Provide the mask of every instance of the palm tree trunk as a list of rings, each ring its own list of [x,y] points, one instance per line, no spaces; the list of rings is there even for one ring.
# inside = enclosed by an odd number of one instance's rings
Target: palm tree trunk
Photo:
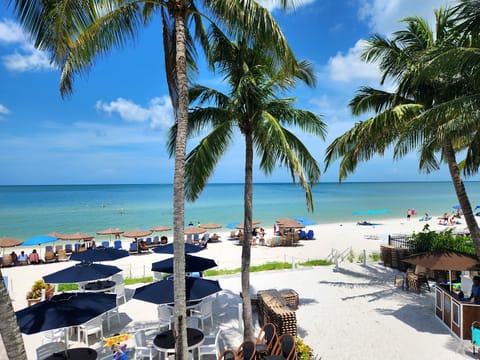
[[[188,354],[186,324],[186,300],[185,267],[184,224],[184,181],[186,150],[188,119],[188,85],[186,63],[186,59],[185,12],[180,9],[177,10],[174,17],[176,36],[176,70],[178,86],[178,109],[175,109],[177,126],[175,157],[174,190],[174,241],[174,294],[175,304],[174,308],[176,337],[175,348],[175,358],[181,360],[188,360]]]
[[[457,197],[460,205],[474,245],[477,257],[480,257],[480,229],[477,223],[467,194],[465,188],[456,159],[455,153],[451,142],[447,141],[443,146],[444,155],[447,162]]]
[[[13,360],[27,360],[27,356],[25,350],[22,336],[16,320],[16,318],[7,289],[5,286],[2,273],[0,272],[0,333],[6,352],[8,355],[8,359]]]
[[[245,170],[244,199],[244,237],[242,245],[241,274],[242,296],[244,331],[244,340],[253,339],[254,334],[253,330],[251,301],[250,288],[250,273],[251,251],[253,200],[252,201],[253,185],[253,139],[251,131],[246,131],[245,136],[246,147]]]

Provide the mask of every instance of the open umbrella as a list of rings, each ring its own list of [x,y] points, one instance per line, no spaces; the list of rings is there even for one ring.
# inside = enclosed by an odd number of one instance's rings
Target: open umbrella
[[[132,230],[124,232],[123,235],[124,237],[133,238],[139,238],[151,235],[152,231],[153,230],[142,229],[138,229],[136,230]]]
[[[278,226],[281,228],[287,228],[291,229],[298,228],[304,228],[305,226],[299,222],[295,220],[287,218],[283,218],[285,219],[281,219],[277,220]]]
[[[117,273],[123,270],[115,266],[100,264],[82,262],[70,267],[42,277],[46,283],[58,284],[59,283],[78,283],[108,278]]]
[[[74,241],[78,241],[82,240],[87,241],[91,241],[94,237],[94,236],[83,233],[75,233],[73,234],[58,234],[61,236],[57,237],[62,240]]]
[[[190,235],[201,234],[206,232],[206,229],[202,227],[189,227],[184,229],[184,234],[186,235]]]
[[[297,221],[303,225],[306,226],[316,225],[317,223],[313,221],[308,219],[309,218],[299,217],[294,217],[293,219]]]
[[[234,228],[242,223],[240,222],[230,222],[232,223],[228,223],[225,227],[231,229],[236,229]]]
[[[70,256],[70,260],[83,261],[89,262],[110,261],[116,260],[122,258],[129,256],[128,251],[119,249],[111,248],[97,247],[95,248],[91,248],[81,252],[75,252]]]
[[[217,266],[216,262],[212,259],[194,256],[187,254],[185,256],[185,272],[189,273],[192,272],[202,272],[206,270]],[[170,258],[168,259],[152,263],[152,269],[150,270],[154,271],[168,273],[174,273],[173,266],[174,259]]]
[[[165,226],[157,226],[150,229],[153,232],[162,232],[171,230],[171,227]]]
[[[209,223],[205,224],[201,224],[203,225],[201,227],[205,229],[217,229],[222,228],[222,225],[221,224],[213,223]]]
[[[118,235],[123,233],[123,231],[117,228],[116,229],[112,228],[110,228],[108,229],[102,230],[97,232],[96,234],[99,235]]]
[[[456,210],[460,210],[461,208],[461,206],[457,204],[458,205],[454,205],[452,208]]]
[[[170,244],[159,246],[152,248],[153,252],[163,254],[174,254],[174,247],[173,243],[170,243]],[[204,247],[186,243],[184,244],[185,248],[185,253],[195,253],[204,250]]]
[[[143,286],[136,289],[133,298],[139,300],[145,301],[157,304],[167,304],[174,303],[174,281],[172,277],[171,279],[166,279]],[[186,277],[186,301],[193,301],[200,300],[210,295],[222,290],[217,280],[208,280],[201,278]]]
[[[256,227],[262,222],[254,220],[252,222],[252,226],[255,227]],[[244,229],[244,223],[240,223],[240,224],[235,226],[236,229]]]
[[[42,301],[32,306],[23,309],[16,312],[17,322],[21,332],[25,334],[33,334],[49,330],[64,328],[67,335],[67,328],[80,325],[94,318],[103,314],[117,306],[116,298],[116,294],[90,293],[63,293],[55,296],[48,300]],[[65,347],[68,348],[67,337]]]
[[[41,246],[42,244],[51,243],[55,242],[58,238],[51,235],[38,235],[33,237],[32,237],[23,242],[22,246],[39,246],[40,257],[42,256],[41,253]]]
[[[46,243],[51,243],[56,241],[57,239],[56,237],[48,235],[39,235],[32,237],[24,241],[22,245],[25,246],[39,246]]]
[[[0,238],[0,247],[3,248],[14,247],[22,244],[23,242],[23,240],[14,238]]]

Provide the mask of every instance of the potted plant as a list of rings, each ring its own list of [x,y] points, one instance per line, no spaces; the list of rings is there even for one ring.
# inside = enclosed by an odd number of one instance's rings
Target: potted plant
[[[35,281],[31,288],[31,289],[27,294],[26,298],[29,306],[42,300],[42,291],[45,290],[45,299],[48,299],[52,297],[54,293],[54,288],[51,284],[47,284],[42,280],[39,280]]]

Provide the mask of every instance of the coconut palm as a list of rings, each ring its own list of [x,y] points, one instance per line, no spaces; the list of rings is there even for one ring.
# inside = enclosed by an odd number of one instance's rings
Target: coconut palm
[[[23,341],[13,308],[8,291],[4,283],[4,279],[1,270],[0,271],[0,333],[8,358],[12,360],[27,360],[27,357]]]
[[[441,162],[447,163],[457,197],[476,248],[477,256],[480,256],[480,230],[475,220],[462,178],[460,170],[463,166],[458,163],[456,158],[459,151],[469,149],[478,152],[478,110],[471,111],[473,102],[460,104],[456,98],[460,95],[470,96],[479,89],[469,81],[471,69],[464,69],[451,74],[446,67],[439,67],[435,61],[441,54],[462,46],[465,40],[457,30],[454,10],[442,8],[436,12],[436,33],[431,30],[424,19],[411,17],[403,20],[406,24],[406,29],[396,32],[391,41],[375,34],[368,41],[368,45],[362,55],[364,61],[378,63],[383,73],[382,83],[387,79],[393,79],[397,83],[395,91],[391,93],[367,87],[362,88],[350,103],[353,114],[358,115],[373,112],[374,116],[357,124],[350,130],[338,137],[328,146],[326,154],[326,166],[329,167],[334,160],[341,158],[340,167],[340,181],[355,170],[359,162],[369,160],[376,154],[383,155],[390,146],[394,146],[394,158],[398,159],[415,150],[419,152],[419,169],[428,173],[438,169]],[[469,167],[471,172],[478,170],[478,163],[476,167]]]
[[[183,231],[184,225],[184,171],[188,109],[188,76],[187,67],[194,71],[195,65],[193,58],[195,51],[193,39],[198,39],[203,48],[208,45],[202,20],[207,18],[216,23],[224,25],[232,34],[242,32],[248,37],[260,37],[267,47],[274,48],[278,54],[283,54],[285,63],[293,66],[293,56],[280,29],[268,11],[252,0],[89,0],[12,0],[14,11],[23,26],[32,36],[38,49],[50,52],[52,62],[61,70],[60,90],[63,96],[73,92],[73,82],[76,75],[87,72],[98,56],[107,54],[112,48],[124,46],[138,36],[142,27],[147,26],[155,14],[160,15],[163,27],[163,39],[166,74],[170,97],[172,101],[177,128],[175,155],[174,198],[175,291],[176,295],[175,324],[178,333],[176,355],[180,359],[187,358],[185,293],[184,270]],[[286,6],[292,1],[286,0],[278,0],[281,5]],[[206,13],[200,11],[197,4],[202,6]]]
[[[210,59],[215,70],[223,75],[223,84],[228,87],[228,93],[198,85],[193,86],[190,91],[190,99],[195,105],[190,110],[188,124],[188,137],[197,136],[208,129],[210,131],[191,151],[187,157],[185,177],[187,200],[195,200],[204,188],[215,167],[236,137],[236,131],[240,131],[245,141],[244,210],[244,240],[242,244],[242,267],[241,271],[244,331],[244,339],[253,338],[253,329],[250,296],[249,273],[252,230],[252,192],[254,147],[260,160],[259,168],[269,175],[278,165],[289,168],[294,182],[298,181],[305,190],[309,209],[313,209],[313,205],[310,184],[318,181],[320,173],[317,163],[302,142],[286,126],[295,126],[306,132],[324,138],[326,128],[319,116],[309,111],[294,108],[294,98],[280,98],[279,94],[293,87],[298,79],[310,85],[314,84],[312,69],[307,62],[296,63],[296,71],[293,76],[284,70],[273,52],[266,50],[261,42],[250,43],[242,39],[237,42],[232,42],[219,31],[212,31]],[[175,136],[177,131],[174,126],[170,132],[169,150],[172,156],[174,152]]]

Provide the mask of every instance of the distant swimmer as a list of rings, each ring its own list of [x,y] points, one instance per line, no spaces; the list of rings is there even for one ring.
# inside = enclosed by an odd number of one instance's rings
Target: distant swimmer
[[[120,208],[119,211],[120,214],[124,214],[125,212],[124,208]]]

